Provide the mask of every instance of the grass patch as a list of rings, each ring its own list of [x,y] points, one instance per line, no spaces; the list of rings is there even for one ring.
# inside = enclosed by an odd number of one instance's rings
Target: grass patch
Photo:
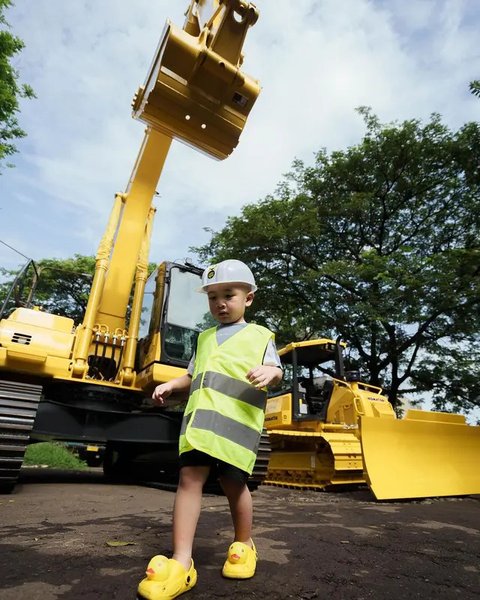
[[[56,442],[40,442],[28,446],[25,453],[24,465],[47,465],[48,467],[81,470],[86,468],[86,464],[81,460],[68,448],[63,444]]]

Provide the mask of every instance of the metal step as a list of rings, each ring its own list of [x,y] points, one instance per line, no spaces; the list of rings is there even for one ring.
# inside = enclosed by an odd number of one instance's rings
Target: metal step
[[[257,457],[252,474],[248,482],[248,485],[251,491],[256,490],[265,480],[267,476],[269,460],[271,450],[268,432],[264,429],[261,436]]]

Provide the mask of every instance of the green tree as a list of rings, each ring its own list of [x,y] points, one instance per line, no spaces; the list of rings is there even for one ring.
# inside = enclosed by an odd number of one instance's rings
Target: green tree
[[[456,132],[451,132],[436,114],[424,125],[417,120],[384,125],[366,108],[360,108],[366,124],[366,133],[360,144],[329,154],[324,150],[318,151],[313,167],[296,160],[292,172],[283,179],[275,194],[244,208],[239,216],[229,218],[221,231],[213,232],[210,243],[195,249],[203,262],[235,257],[250,263],[261,285],[250,317],[276,330],[279,343],[319,336],[341,337],[350,344],[350,367],[362,367],[364,379],[385,388],[394,406],[403,395],[432,391],[437,408],[461,408],[467,412],[480,404],[477,380],[479,363],[480,243],[480,129],[478,123],[468,123]]]
[[[95,268],[95,257],[75,254],[73,258],[61,259],[42,259],[35,264],[31,260],[15,285],[8,304],[7,311],[17,306],[37,306],[46,312],[72,318],[76,324],[82,322],[88,301]],[[7,297],[19,271],[0,269],[0,309]],[[148,270],[149,276],[157,266],[151,262]],[[127,319],[131,311],[127,310]]]
[[[95,266],[95,258],[91,256],[83,256],[76,254],[73,258],[63,259],[42,259],[34,266],[32,262],[15,287],[14,292],[10,300],[10,307],[19,306],[35,305],[47,312],[72,318],[76,324],[81,322],[86,308]],[[6,296],[17,274],[16,271],[1,269],[0,274],[3,275],[4,281],[0,286],[0,303]]]
[[[24,44],[22,40],[3,27],[8,28],[9,26],[5,18],[5,11],[12,6],[12,0],[0,0],[0,36],[0,166],[6,158],[17,151],[14,141],[25,136],[25,132],[19,125],[17,117],[19,110],[19,98],[35,98],[33,90],[28,84],[19,84],[19,75],[17,71],[12,65],[12,58],[24,48]]]
[[[469,87],[472,94],[477,96],[480,97],[480,80],[475,80],[471,82],[470,81]]]

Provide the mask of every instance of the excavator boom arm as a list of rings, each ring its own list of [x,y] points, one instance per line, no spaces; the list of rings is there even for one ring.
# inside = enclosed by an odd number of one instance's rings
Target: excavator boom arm
[[[254,5],[244,0],[192,0],[188,9],[184,29],[180,29],[168,22],[143,87],[138,90],[133,102],[133,116],[147,124],[145,137],[125,193],[117,195],[115,214],[110,221],[98,251],[93,286],[86,312],[75,343],[73,375],[82,378],[87,370],[89,348],[94,332],[100,330],[110,337],[113,332],[123,332],[127,337],[136,339],[138,335],[137,326],[126,332],[126,315],[135,274],[145,237],[152,228],[147,226],[157,185],[173,138],[177,138],[219,159],[227,157],[237,144],[249,113],[260,90],[258,83],[240,70],[242,59],[241,51],[248,28],[256,22],[258,13]]]

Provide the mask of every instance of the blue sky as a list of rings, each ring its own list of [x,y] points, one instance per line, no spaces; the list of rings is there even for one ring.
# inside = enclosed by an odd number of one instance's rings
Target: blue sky
[[[413,118],[427,120],[432,112],[438,112],[453,130],[469,120],[478,120],[480,101],[468,92],[468,81],[480,78],[478,33],[480,26],[479,4],[470,0],[342,0],[256,0],[261,16],[246,38],[244,70],[261,81],[262,90],[235,152],[225,161],[217,162],[178,142],[173,143],[159,184],[151,261],[181,260],[192,255],[188,248],[210,240],[204,228],[220,229],[228,216],[238,214],[242,206],[273,193],[295,157],[311,163],[315,152],[324,146],[330,151],[359,142],[365,127],[354,107],[368,104],[383,122]],[[143,137],[144,125],[131,118],[131,101],[138,86],[143,83],[167,17],[182,26],[188,0],[101,0],[38,0],[27,2],[18,0],[5,17],[27,48],[14,60],[23,80],[34,87],[38,99],[22,103],[20,123],[29,136],[18,143],[19,153],[14,157],[15,169],[4,169],[0,177],[0,239],[32,258],[64,258],[79,254],[95,254],[116,192],[124,191]],[[12,267],[22,262],[22,258],[0,245],[0,266]]]

